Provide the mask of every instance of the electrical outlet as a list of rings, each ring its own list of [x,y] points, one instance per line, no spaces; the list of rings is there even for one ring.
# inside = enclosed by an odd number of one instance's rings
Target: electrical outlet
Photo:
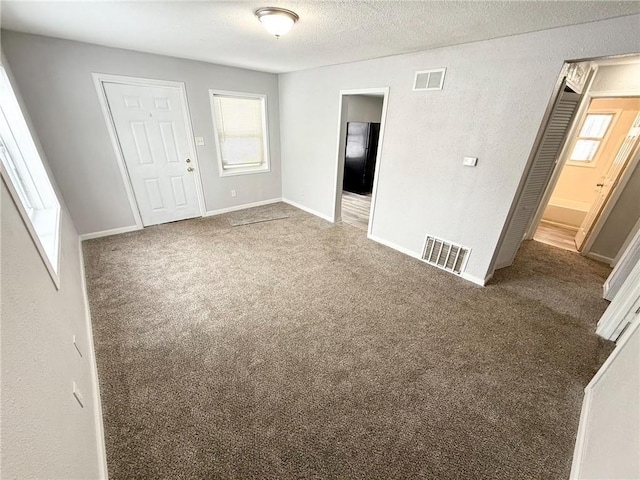
[[[231,197],[236,197],[236,191],[237,190],[233,189],[231,191]]]
[[[82,394],[78,388],[76,383],[75,380],[72,383],[72,392],[74,396],[78,402],[81,407],[84,408],[84,399]]]
[[[203,146],[205,145],[204,138],[202,137],[195,137],[195,142],[196,146]]]
[[[83,357],[82,353],[77,343],[76,337],[75,333],[72,337],[72,341],[75,348],[77,352],[80,356],[81,357]]]

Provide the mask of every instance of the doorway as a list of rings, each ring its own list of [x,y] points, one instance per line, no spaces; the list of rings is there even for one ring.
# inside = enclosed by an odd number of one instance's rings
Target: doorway
[[[388,88],[340,91],[340,99],[338,154],[336,181],[336,191],[334,209],[334,222],[342,221],[371,234],[377,189],[377,178],[380,165],[379,159],[382,146],[388,92]]]
[[[94,77],[103,109],[134,216],[139,227],[144,227],[202,216],[204,209],[202,189],[183,83],[94,74]]]
[[[640,137],[636,133],[640,125],[640,97],[590,97],[585,116],[580,120],[575,134],[569,139],[563,166],[557,182],[548,201],[534,235],[534,240],[571,251],[589,253],[587,246],[595,226],[609,202],[613,200],[615,188],[625,176],[627,168],[633,167],[633,155]]]
[[[490,277],[496,269],[510,266],[523,240],[539,239],[546,233],[538,229],[544,216],[557,215],[573,218],[573,228],[558,235],[566,248],[614,267],[625,247],[638,230],[640,223],[640,145],[640,120],[632,97],[640,97],[640,55],[628,55],[619,57],[593,59],[565,64],[556,84],[519,187],[503,230],[488,273]],[[565,168],[581,162],[584,166],[575,166],[572,171],[596,171],[599,164],[603,169],[595,182],[590,184],[590,201],[559,202],[562,212],[552,211],[556,205],[551,200]],[[615,103],[615,99],[632,101],[625,127],[618,123],[625,108]],[[622,132],[616,141],[608,142],[617,124]],[[612,104],[599,99],[612,99]]]

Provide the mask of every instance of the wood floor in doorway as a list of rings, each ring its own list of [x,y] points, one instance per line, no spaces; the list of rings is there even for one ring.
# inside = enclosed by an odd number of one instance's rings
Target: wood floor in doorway
[[[534,235],[534,240],[569,251],[578,252],[575,242],[576,230],[570,228],[547,222],[541,221]]]
[[[362,195],[350,192],[343,191],[342,196],[342,221],[365,231],[368,229],[369,216],[371,204],[371,194],[366,195]]]

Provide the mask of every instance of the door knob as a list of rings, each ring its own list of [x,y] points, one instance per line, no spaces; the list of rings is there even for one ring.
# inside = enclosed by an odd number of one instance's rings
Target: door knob
[[[604,186],[604,183],[600,183],[596,184],[596,186],[600,187]]]
[[[191,161],[188,157],[186,160],[186,163],[190,163]]]
[[[193,167],[188,167],[187,170],[188,172],[192,172],[194,169]]]

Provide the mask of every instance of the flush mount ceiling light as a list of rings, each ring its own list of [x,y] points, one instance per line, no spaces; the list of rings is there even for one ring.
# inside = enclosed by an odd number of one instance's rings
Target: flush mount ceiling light
[[[255,14],[268,32],[274,35],[278,38],[282,35],[288,33],[296,22],[298,21],[299,17],[295,12],[277,7],[266,7],[255,10]]]

